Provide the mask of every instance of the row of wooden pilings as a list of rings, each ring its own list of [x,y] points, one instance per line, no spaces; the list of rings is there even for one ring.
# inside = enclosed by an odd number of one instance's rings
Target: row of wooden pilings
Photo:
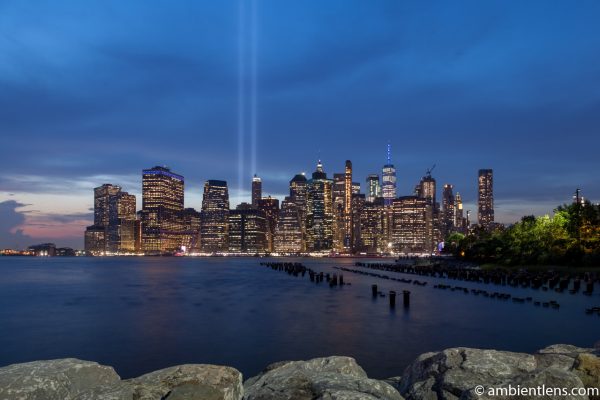
[[[528,288],[545,291],[552,290],[559,293],[567,291],[572,294],[580,292],[586,295],[592,295],[594,291],[594,282],[599,280],[597,274],[590,273],[561,275],[555,272],[548,271],[538,272],[521,271],[509,272],[501,270],[485,270],[452,266],[445,266],[440,263],[425,266],[398,264],[372,263],[356,262],[356,266],[372,269],[416,275],[467,281],[471,282]]]
[[[343,274],[329,273],[319,272],[307,267],[300,263],[294,262],[295,263],[281,262],[261,262],[260,265],[265,266],[274,270],[285,272],[293,276],[299,276],[303,277],[308,273],[310,281],[318,284],[325,281],[328,283],[331,288],[338,286],[350,285],[349,281],[345,283]]]

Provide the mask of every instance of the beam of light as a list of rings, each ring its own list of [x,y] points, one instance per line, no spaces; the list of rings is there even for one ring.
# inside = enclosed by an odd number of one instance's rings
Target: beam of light
[[[246,107],[245,100],[246,95],[245,90],[245,75],[246,71],[245,48],[245,33],[246,29],[245,18],[246,20],[245,0],[239,0],[238,3],[238,109],[237,120],[238,156],[238,191],[240,194],[243,190],[245,175],[244,167],[245,161],[245,110]]]
[[[251,0],[250,29],[250,71],[251,75],[250,90],[251,94],[250,101],[251,105],[250,112],[250,139],[251,145],[250,164],[252,174],[257,173],[257,71],[257,42],[258,44],[257,30],[258,0]]]

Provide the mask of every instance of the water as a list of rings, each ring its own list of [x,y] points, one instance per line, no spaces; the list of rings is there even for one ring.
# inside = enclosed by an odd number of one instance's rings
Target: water
[[[335,355],[354,356],[371,377],[381,378],[399,375],[405,367],[421,353],[456,346],[491,348],[518,351],[534,351],[550,344],[561,343],[590,346],[600,338],[600,316],[584,314],[585,308],[600,306],[599,289],[591,297],[497,286],[406,275],[402,277],[429,281],[424,287],[348,273],[343,278],[352,285],[331,289],[324,283],[319,286],[304,278],[290,276],[258,265],[260,258],[50,258],[0,257],[0,365],[43,359],[70,357],[92,360],[113,366],[124,379],[172,365],[186,363],[208,363],[234,366],[250,378],[272,362]],[[435,282],[510,293],[519,297],[533,296],[535,300],[557,300],[562,306],[557,310],[434,289]],[[316,270],[339,273],[332,266],[353,266],[354,259],[301,259],[304,264]],[[390,311],[387,298],[371,299],[371,286],[375,282],[386,294],[390,289],[399,292],[395,311]],[[402,289],[411,289],[411,305],[408,311],[402,308]]]

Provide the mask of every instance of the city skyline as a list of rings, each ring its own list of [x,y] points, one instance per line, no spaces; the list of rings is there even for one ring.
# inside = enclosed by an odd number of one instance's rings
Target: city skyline
[[[600,37],[597,21],[600,4],[540,3],[471,2],[460,7],[451,4],[367,3],[330,2],[326,4],[285,2],[274,4],[257,0],[153,7],[138,1],[87,6],[72,1],[34,6],[26,1],[7,1],[0,5],[0,51],[8,56],[0,62],[0,129],[2,134],[0,184],[0,247],[21,247],[45,241],[82,248],[81,232],[93,222],[90,191],[106,182],[118,185],[141,201],[140,168],[165,164],[186,175],[186,206],[201,209],[203,182],[208,179],[227,180],[232,204],[250,200],[251,177],[256,173],[263,181],[262,191],[284,201],[289,179],[300,171],[310,174],[317,159],[322,159],[329,174],[342,173],[345,159],[352,159],[353,174],[366,194],[365,181],[368,174],[379,173],[386,158],[385,143],[391,143],[397,180],[397,195],[410,195],[424,173],[434,164],[438,189],[449,183],[461,194],[463,209],[477,215],[477,169],[494,169],[495,221],[510,223],[525,215],[550,213],[557,204],[567,203],[577,187],[594,203],[600,200],[598,147],[600,120],[598,96],[589,83],[598,80]],[[248,129],[239,131],[240,99],[244,104]],[[243,2],[254,7],[255,19],[240,14]],[[253,30],[251,36],[241,29],[244,20]]]

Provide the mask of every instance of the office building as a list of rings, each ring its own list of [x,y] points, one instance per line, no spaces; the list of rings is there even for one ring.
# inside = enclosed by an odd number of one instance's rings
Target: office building
[[[248,204],[242,203],[234,210],[229,210],[228,221],[228,248],[229,252],[236,253],[251,254],[264,253],[267,249],[267,219],[263,211],[255,208]]]
[[[306,219],[307,241],[307,250],[319,252],[331,250],[333,245],[333,214],[332,191],[332,181],[328,179],[320,159],[316,170],[313,174],[307,185],[307,215]]]
[[[392,247],[395,252],[410,254],[420,253],[431,254],[434,248],[433,231],[433,215],[431,202],[424,198],[416,196],[404,196],[394,200],[392,207],[392,224],[391,235]]]
[[[493,173],[492,169],[480,169],[478,179],[478,221],[479,225],[486,229],[492,227],[494,223],[494,209],[493,186]]]
[[[382,196],[381,191],[381,187],[378,174],[371,174],[367,176],[366,183],[367,186],[366,201],[371,203],[375,201],[375,199]]]
[[[135,252],[135,232],[136,210],[136,200],[135,196],[122,191],[120,186],[105,184],[94,189],[94,225],[87,227],[84,239],[86,252],[93,255],[116,254],[131,253]]]
[[[267,220],[267,251],[272,252],[274,248],[274,240],[275,230],[277,225],[277,221],[279,216],[279,200],[270,196],[259,199],[258,202],[258,209],[263,212]]]
[[[274,242],[274,251],[281,254],[294,254],[303,252],[303,233],[301,225],[301,215],[297,205],[292,197],[288,196],[282,201],[275,233]]]
[[[396,170],[391,160],[391,146],[389,143],[387,146],[387,162],[384,166],[382,172],[382,194],[384,199],[385,205],[391,205],[393,201],[396,197]]]
[[[251,198],[252,206],[256,208],[258,207],[258,203],[259,201],[262,197],[262,183],[261,178],[260,178],[255,174],[252,180],[251,193]]]
[[[183,226],[181,218],[181,213],[184,208],[184,177],[175,173],[166,167],[157,166],[150,169],[143,170],[142,185],[142,249],[145,254],[158,254],[174,252],[181,248]]]
[[[205,182],[203,196],[201,212],[200,239],[200,250],[205,253],[224,252],[228,251],[228,232],[229,222],[228,218],[229,210],[229,199],[227,183],[221,180],[209,180]]]

